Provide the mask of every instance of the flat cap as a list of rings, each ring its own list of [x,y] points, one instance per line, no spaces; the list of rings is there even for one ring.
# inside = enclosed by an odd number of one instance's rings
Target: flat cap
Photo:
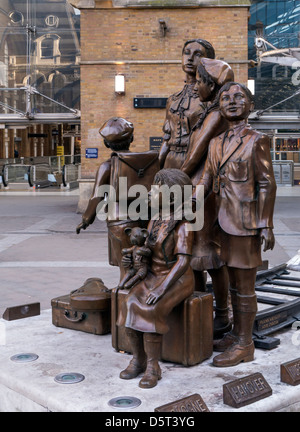
[[[114,117],[106,121],[99,130],[100,135],[109,143],[118,142],[124,141],[132,136],[134,129],[133,124],[125,119],[120,117]]]

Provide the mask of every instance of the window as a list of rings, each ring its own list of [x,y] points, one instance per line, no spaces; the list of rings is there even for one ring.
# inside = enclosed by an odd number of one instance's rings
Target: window
[[[41,43],[41,58],[46,59],[52,59],[54,56],[54,40],[51,38],[45,38]]]

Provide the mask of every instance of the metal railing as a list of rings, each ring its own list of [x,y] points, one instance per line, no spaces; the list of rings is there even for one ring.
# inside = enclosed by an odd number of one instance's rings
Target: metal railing
[[[81,166],[80,164],[66,164],[63,166],[62,175],[62,182],[65,188],[66,187],[77,187],[78,185],[78,179],[80,178]]]
[[[27,184],[28,182],[28,171],[30,167],[29,165],[17,164],[7,164],[3,166],[2,171],[2,182],[5,187],[7,187],[9,183]]]
[[[9,159],[0,161],[0,184],[2,183],[4,187],[8,187],[11,184],[22,184],[31,187],[41,188],[53,186],[62,187],[73,188],[78,186],[78,179],[80,176],[80,171],[81,167],[80,162],[80,155],[76,156],[64,155],[64,156],[29,158],[23,158],[20,163],[15,163],[21,159]]]
[[[54,175],[51,170],[51,168],[49,164],[38,164],[34,165],[31,165],[29,169],[28,176],[28,183],[30,187],[36,187],[40,188],[44,187],[48,187],[52,185],[57,183]]]
[[[81,155],[63,155],[61,156],[49,156],[27,157],[0,159],[0,167],[4,165],[10,164],[25,165],[49,164],[52,170],[55,171],[62,172],[62,169],[65,164],[81,164]]]

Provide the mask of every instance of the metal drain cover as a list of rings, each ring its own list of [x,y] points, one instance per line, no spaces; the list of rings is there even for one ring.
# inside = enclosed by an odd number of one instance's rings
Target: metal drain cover
[[[111,399],[108,403],[108,405],[114,407],[114,408],[125,409],[132,409],[137,407],[141,404],[141,400],[137,398],[129,396],[120,396],[122,397],[118,397]]]
[[[14,361],[15,362],[21,363],[32,362],[38,359],[39,358],[38,355],[37,355],[33,353],[21,353],[23,354],[18,354],[11,357],[10,360]]]
[[[81,374],[77,373],[63,373],[59,374],[54,378],[55,382],[62,384],[71,384],[78,383],[84,380],[85,378],[85,376]]]

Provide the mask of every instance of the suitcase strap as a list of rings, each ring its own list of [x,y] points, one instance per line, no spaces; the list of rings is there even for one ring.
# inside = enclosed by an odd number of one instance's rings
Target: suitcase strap
[[[77,311],[74,312],[74,317],[71,317],[70,315],[70,311],[66,310],[65,309],[64,316],[68,321],[69,321],[73,323],[78,323],[82,321],[86,318],[86,314],[83,312],[78,315]]]

